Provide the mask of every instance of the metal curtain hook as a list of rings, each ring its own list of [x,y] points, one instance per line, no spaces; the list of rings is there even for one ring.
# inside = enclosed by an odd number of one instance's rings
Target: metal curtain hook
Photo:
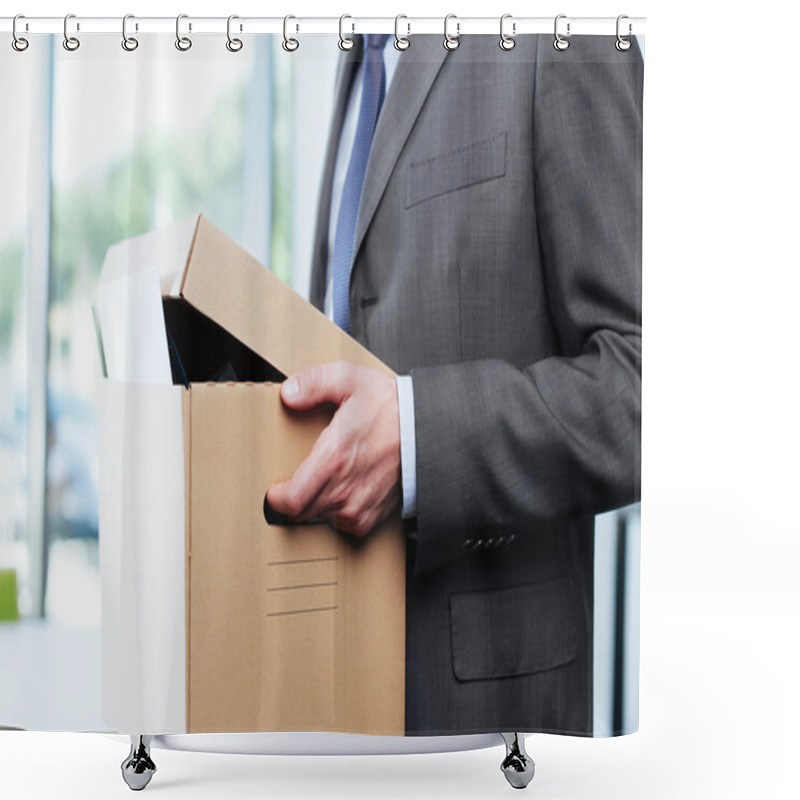
[[[353,38],[345,37],[343,32],[344,20],[353,18],[348,14],[343,14],[339,20],[339,41],[338,46],[343,51],[349,51],[354,47],[355,41]],[[354,24],[351,23],[351,30],[354,31]]]
[[[621,15],[617,18],[616,27],[616,35],[617,39],[615,46],[619,51],[623,52],[628,51],[631,47],[631,42],[629,39],[622,37],[620,32],[621,26],[620,24],[623,19],[628,19],[628,15]],[[629,35],[632,31],[632,26],[629,22]]]
[[[459,39],[460,31],[460,22],[456,21],[456,32],[455,36],[450,35],[448,31],[448,24],[450,19],[457,19],[456,14],[447,14],[444,20],[444,38],[443,45],[447,50],[452,51],[458,48],[460,43]]]
[[[406,37],[401,37],[399,34],[399,23],[401,19],[407,19],[407,15],[401,14],[395,17],[395,36],[394,47],[399,51],[407,50],[410,45],[410,40]],[[410,23],[406,23],[407,31],[407,35],[410,35]]]
[[[138,39],[127,35],[127,20],[136,18],[131,14],[127,14],[123,17],[122,26],[122,41],[121,45],[125,50],[130,52],[136,50],[139,44]],[[138,32],[138,24],[135,24],[135,28]]]
[[[190,38],[186,36],[182,36],[180,30],[181,19],[189,18],[187,14],[179,14],[176,19],[176,40],[175,45],[178,50],[182,51],[186,51],[191,48],[192,42]],[[191,23],[189,23],[189,29],[191,32]]]
[[[299,42],[297,39],[288,37],[288,26],[289,20],[297,19],[293,15],[288,15],[284,18],[283,29],[283,39],[282,46],[285,51],[289,52],[293,52],[297,50],[299,46]],[[296,25],[296,30],[299,31],[299,25]]]
[[[228,17],[227,24],[227,37],[226,48],[231,52],[237,52],[242,49],[243,43],[241,39],[237,38],[232,38],[231,33],[231,24],[233,19],[239,19],[238,15],[232,15]],[[241,25],[240,30],[241,32]]]
[[[504,28],[505,20],[513,18],[511,14],[505,14],[501,16],[500,23],[500,40],[499,45],[504,51],[508,51],[514,48],[516,43],[513,37],[516,33],[516,23],[512,21],[512,35],[510,36],[504,32]]]
[[[75,37],[70,36],[68,32],[68,20],[77,16],[71,13],[65,16],[64,21],[64,35],[63,46],[65,50],[72,51],[77,50],[80,45],[80,41]],[[77,25],[77,29],[79,30],[79,25]]]
[[[12,32],[12,46],[16,51],[21,52],[25,51],[29,47],[29,42],[26,38],[18,36],[17,29],[17,24],[19,19],[25,19],[24,15],[19,14],[13,17]],[[26,25],[26,31],[27,29],[27,23]]]
[[[569,40],[561,36],[558,29],[559,27],[559,20],[568,18],[565,14],[560,14],[555,17],[554,28],[554,33],[555,37],[554,44],[555,49],[559,51],[565,51],[569,46]],[[568,21],[567,26],[567,35],[570,35],[570,24]]]

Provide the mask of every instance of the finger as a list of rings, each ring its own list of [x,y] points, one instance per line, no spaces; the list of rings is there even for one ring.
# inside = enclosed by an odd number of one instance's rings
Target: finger
[[[277,511],[297,521],[301,521],[308,516],[312,505],[320,493],[327,484],[327,479],[318,472],[311,472],[307,469],[301,470],[307,462],[303,462],[296,473],[290,480],[272,486],[267,493],[267,499],[270,505]]]
[[[320,492],[314,494],[304,486],[296,483],[294,478],[274,485],[267,490],[267,500],[271,508],[295,522],[302,522],[316,515],[313,509]],[[320,488],[321,493],[324,489],[327,483]]]
[[[327,484],[305,509],[298,514],[294,513],[296,507],[293,502],[287,499],[292,491],[290,487],[291,481],[285,481],[270,487],[267,492],[267,503],[279,516],[293,523],[302,523],[322,516],[315,509],[322,494],[325,490]]]
[[[267,492],[267,501],[270,507],[282,515],[291,516],[294,509],[294,502],[292,498],[291,480],[281,482],[270,487]]]
[[[373,516],[370,512],[364,511],[360,512],[346,507],[340,511],[330,514],[328,517],[336,529],[359,538],[367,534],[373,528]]]
[[[376,501],[372,495],[364,492],[363,487],[359,487],[338,509],[326,515],[334,525],[335,528],[360,538],[370,533],[378,523],[400,506],[401,494],[397,487],[383,500]]]
[[[336,529],[360,538],[372,530],[378,517],[379,505],[367,486],[361,485],[355,487],[339,506],[326,515],[334,525]]]
[[[353,392],[355,379],[353,365],[346,362],[338,362],[330,364],[311,366],[287,379],[281,386],[281,396],[284,403],[293,409],[302,410],[309,409],[323,403],[330,402],[339,405]]]
[[[337,489],[333,480],[325,484],[317,495],[311,502],[301,516],[296,519],[297,522],[302,522],[320,519],[332,520],[332,515],[338,512],[342,508],[343,503],[337,499],[340,493]]]
[[[307,458],[301,463],[290,480],[276,484],[268,490],[267,499],[269,503],[275,510],[292,518],[306,517],[313,503],[329,482],[332,472],[326,433],[330,428],[326,428],[318,438]]]

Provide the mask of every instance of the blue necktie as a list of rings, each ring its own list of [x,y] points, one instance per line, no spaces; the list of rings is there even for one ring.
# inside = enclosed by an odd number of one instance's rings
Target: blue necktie
[[[371,34],[366,36],[366,48],[364,56],[362,94],[353,146],[345,179],[336,226],[333,259],[333,300],[334,322],[346,331],[350,332],[349,286],[357,219],[362,190],[370,148],[379,112],[384,98],[386,78],[383,57],[383,51],[389,34]]]

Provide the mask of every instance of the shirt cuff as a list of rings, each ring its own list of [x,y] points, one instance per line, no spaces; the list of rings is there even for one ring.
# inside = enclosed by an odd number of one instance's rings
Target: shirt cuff
[[[416,466],[416,452],[413,384],[411,375],[396,377],[398,398],[401,461],[402,497],[402,518],[415,517],[417,509]]]

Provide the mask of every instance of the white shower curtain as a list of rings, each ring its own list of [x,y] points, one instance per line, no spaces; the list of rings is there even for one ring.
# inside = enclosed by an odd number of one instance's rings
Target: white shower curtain
[[[613,35],[574,37],[566,50],[554,48],[552,35],[519,37],[513,51],[497,47],[498,36],[463,36],[458,49],[442,48],[442,36],[411,36],[411,48],[384,51],[386,83],[359,209],[351,278],[352,335],[396,374],[411,376],[416,407],[417,511],[399,521],[406,474],[392,514],[401,536],[403,613],[393,634],[406,660],[388,671],[399,675],[396,728],[326,722],[345,718],[321,712],[296,729],[427,735],[526,729],[608,737],[637,730],[642,36],[620,51]],[[211,251],[217,261],[209,304],[236,281],[258,324],[261,289],[249,282],[263,266],[298,295],[285,301],[294,335],[310,301],[323,309],[336,219],[330,196],[344,190],[365,57],[357,35],[355,48],[342,54],[336,34],[301,37],[296,53],[276,33],[247,36],[240,52],[226,50],[224,34],[193,36],[191,49],[179,51],[173,34],[138,34],[139,47],[126,52],[118,34],[82,34],[79,49],[68,52],[60,36],[31,36],[26,52],[2,48],[3,290],[0,310],[0,368],[2,368],[3,725],[37,730],[268,731],[269,699],[289,687],[269,685],[270,674],[255,668],[247,685],[239,668],[226,674],[224,652],[191,670],[192,646],[204,624],[210,638],[229,632],[244,608],[259,608],[269,583],[234,599],[231,585],[191,583],[201,558],[187,544],[199,524],[180,517],[123,534],[103,529],[103,470],[119,469],[121,490],[106,502],[118,518],[129,502],[160,515],[161,503],[124,493],[166,461],[164,439],[141,395],[103,390],[109,368],[109,335],[95,312],[97,287],[118,243],[144,236],[166,237],[145,258],[179,253],[168,265],[138,261],[134,245],[125,245],[122,270],[189,273]],[[226,382],[278,382],[314,362],[316,338],[304,343],[303,354],[272,358],[271,339],[246,341],[252,372],[190,369],[200,328],[174,330],[168,312],[164,356],[172,396],[202,395],[178,385]],[[321,524],[354,565],[332,577],[307,579],[323,587],[332,675],[345,663],[344,637],[364,629],[355,605],[347,614],[344,581],[357,568],[353,535]],[[191,724],[192,692],[217,669],[207,687],[231,692],[205,723]],[[242,330],[189,300],[178,281],[159,288],[240,339]],[[138,426],[115,447],[97,434],[100,415]],[[172,464],[184,470],[183,449],[196,439],[181,428],[180,398],[169,430],[176,438]],[[319,695],[343,707],[370,700],[339,683]],[[193,465],[168,490],[181,515]],[[315,311],[302,331],[339,341]],[[216,367],[240,358],[234,347],[203,333],[204,347],[233,347]],[[257,697],[264,716],[247,715],[243,698]],[[122,699],[137,706],[133,717],[115,717]],[[371,631],[378,665],[386,631]],[[239,544],[209,552],[210,563],[232,554]],[[260,641],[264,631],[244,630],[241,642]],[[305,528],[277,526],[295,540]],[[125,295],[126,313],[134,319],[134,301]],[[142,344],[142,329],[126,330]]]

